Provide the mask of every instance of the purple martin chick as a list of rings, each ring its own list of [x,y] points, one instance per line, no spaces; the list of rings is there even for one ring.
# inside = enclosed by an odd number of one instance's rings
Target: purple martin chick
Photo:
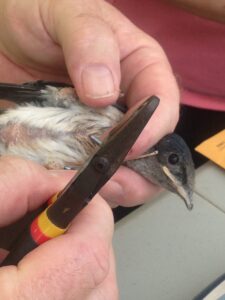
[[[103,108],[95,108],[89,107],[80,102],[78,97],[73,87],[68,84],[43,81],[37,81],[20,85],[0,83],[0,99],[7,99],[17,104],[14,108],[6,109],[2,109],[0,117],[0,155],[15,155],[38,162],[48,168],[53,169],[76,169],[83,165],[90,155],[94,153],[102,135],[121,120],[125,112],[120,105],[114,105]],[[187,207],[191,209],[193,205],[192,200],[194,181],[194,167],[190,151],[188,147],[181,137],[175,134],[169,134],[164,137],[153,147],[148,150],[145,154],[138,158],[124,163],[128,167],[136,171],[148,180],[165,188],[177,194],[184,200]]]

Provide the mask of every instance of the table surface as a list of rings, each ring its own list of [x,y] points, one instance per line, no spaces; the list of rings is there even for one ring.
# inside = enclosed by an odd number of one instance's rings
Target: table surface
[[[221,274],[225,273],[225,171],[210,162],[198,169],[197,174],[194,201],[194,211],[188,211],[180,198],[167,191],[149,203],[144,205],[117,223],[113,242],[116,256],[118,280],[121,300],[152,300],[190,300]]]

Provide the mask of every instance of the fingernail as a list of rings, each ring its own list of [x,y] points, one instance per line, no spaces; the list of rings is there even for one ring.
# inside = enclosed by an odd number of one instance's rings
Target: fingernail
[[[104,65],[100,64],[93,64],[88,66],[83,70],[82,75],[82,82],[86,97],[97,98],[103,98],[112,96],[115,92],[115,88],[112,74],[110,70]]]

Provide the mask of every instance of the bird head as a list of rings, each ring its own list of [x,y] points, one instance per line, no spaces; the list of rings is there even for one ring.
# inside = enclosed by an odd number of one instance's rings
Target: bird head
[[[193,194],[195,171],[191,153],[187,145],[179,135],[172,133],[174,134],[169,134],[164,137],[153,147],[148,150],[146,154],[136,160],[128,161],[126,165],[136,171],[148,180],[179,195],[184,201],[188,209],[191,210],[193,206]]]

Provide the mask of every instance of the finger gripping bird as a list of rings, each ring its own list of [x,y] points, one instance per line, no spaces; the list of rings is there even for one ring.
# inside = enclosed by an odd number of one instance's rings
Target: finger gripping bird
[[[50,169],[77,169],[82,166],[85,162],[95,151],[103,134],[118,123],[122,118],[125,111],[123,107],[118,104],[102,108],[95,108],[89,107],[80,102],[75,90],[72,85],[61,83],[42,81],[37,81],[19,85],[0,83],[0,99],[6,99],[14,102],[16,105],[12,108],[1,109],[0,122],[0,155],[15,155],[35,161]],[[175,134],[169,134],[164,137],[153,147],[148,150],[145,154],[138,158],[123,163],[128,167],[141,174],[144,178],[169,190],[179,195],[185,202],[187,207],[191,209],[193,205],[192,200],[194,181],[194,167],[190,151],[188,147],[181,137]]]

